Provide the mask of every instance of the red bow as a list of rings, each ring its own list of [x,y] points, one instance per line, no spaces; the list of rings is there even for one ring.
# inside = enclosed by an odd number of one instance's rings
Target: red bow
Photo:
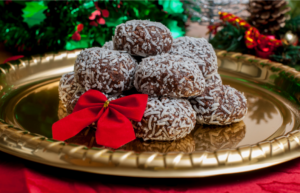
[[[73,111],[73,113],[53,124],[52,129],[53,139],[60,140],[65,140],[74,136],[80,132],[80,131],[94,122],[97,122],[96,139],[97,144],[103,145],[108,147],[117,148],[135,139],[135,133],[133,129],[132,124],[129,119],[136,121],[141,121],[142,118],[147,105],[148,95],[144,94],[136,94],[120,98],[109,102],[104,94],[96,90],[89,90],[80,97]]]

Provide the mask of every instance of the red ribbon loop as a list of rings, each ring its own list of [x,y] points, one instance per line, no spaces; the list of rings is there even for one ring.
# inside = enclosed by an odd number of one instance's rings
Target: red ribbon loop
[[[99,91],[95,90],[89,90],[80,97],[74,109],[73,113],[53,124],[52,129],[53,139],[60,140],[66,140],[78,134],[81,130],[95,122],[97,122],[96,139],[97,144],[103,145],[108,147],[117,148],[135,139],[135,134],[131,123],[129,119],[136,121],[141,121],[142,118],[147,105],[148,95],[144,94],[135,94],[110,101],[108,106],[105,109],[104,105],[107,100],[106,96]]]

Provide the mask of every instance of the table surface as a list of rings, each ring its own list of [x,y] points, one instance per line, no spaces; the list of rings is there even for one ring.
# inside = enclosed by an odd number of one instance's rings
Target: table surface
[[[0,192],[11,193],[25,192],[32,193],[77,193],[81,192],[90,193],[102,192],[109,193],[117,192],[128,193],[194,193],[203,192],[224,193],[241,192],[245,193],[260,192],[266,193],[270,192],[275,193],[300,193],[300,158],[272,167],[256,171],[238,174],[203,178],[169,179],[156,179],[136,178],[109,176],[85,173],[57,168],[35,163],[0,152]]]
[[[300,158],[275,166],[261,170],[244,173],[204,178],[170,179],[158,179],[136,178],[123,177],[99,175],[80,172],[57,168],[36,163],[21,159],[2,152],[0,152],[0,192],[11,193],[51,193],[77,193],[81,192],[90,193],[102,192],[109,193],[117,192],[128,193],[184,193],[209,192],[220,193],[243,192],[243,193],[258,192],[287,193],[300,192]],[[0,44],[0,65],[7,58],[12,55],[5,51],[3,45]]]

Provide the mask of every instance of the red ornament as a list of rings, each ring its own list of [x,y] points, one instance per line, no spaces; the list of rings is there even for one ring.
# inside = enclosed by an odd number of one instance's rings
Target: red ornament
[[[81,37],[78,31],[74,32],[74,34],[72,35],[72,39],[75,41],[80,41],[81,39]]]
[[[73,113],[53,124],[52,129],[53,139],[60,140],[65,140],[74,136],[86,127],[95,122],[97,123],[96,138],[97,144],[106,146],[108,147],[117,148],[135,139],[135,133],[130,120],[141,121],[142,118],[147,105],[148,95],[144,94],[136,94],[120,98],[109,102],[104,94],[96,90],[89,90],[80,97],[74,109]]]
[[[98,4],[98,2],[94,2],[94,4],[97,10],[100,10],[100,8]]]
[[[208,35],[211,31],[214,35],[217,33],[218,26],[219,27],[223,24],[221,23],[222,22],[211,25],[208,26],[209,31],[207,33]]]
[[[261,58],[269,58],[269,56],[273,54],[275,49],[277,48],[267,40],[275,39],[275,36],[273,35],[266,35],[267,38],[265,39],[259,40],[261,39],[257,40],[258,44],[259,45],[255,47],[256,55]]]
[[[83,30],[84,26],[83,24],[78,24],[77,27],[77,31],[80,32]]]
[[[92,20],[89,24],[92,26],[98,26],[97,22],[93,21]]]
[[[93,12],[89,17],[90,20],[94,20],[96,17],[101,15],[101,12],[98,10],[97,10]]]
[[[106,24],[105,23],[105,20],[103,18],[99,18],[98,20],[97,18],[97,22],[102,25]]]
[[[101,10],[103,17],[109,17],[109,11],[105,9],[103,10]]]

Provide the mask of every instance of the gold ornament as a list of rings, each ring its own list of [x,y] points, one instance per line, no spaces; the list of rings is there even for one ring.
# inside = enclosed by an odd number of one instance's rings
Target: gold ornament
[[[297,35],[294,34],[290,31],[288,31],[284,36],[282,40],[286,45],[294,45],[294,46],[298,44],[298,39]]]

